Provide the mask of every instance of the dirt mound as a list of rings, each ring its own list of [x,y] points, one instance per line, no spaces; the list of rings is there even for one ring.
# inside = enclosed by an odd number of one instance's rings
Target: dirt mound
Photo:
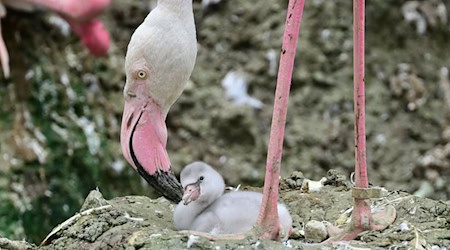
[[[388,204],[394,206],[397,211],[397,217],[394,223],[382,232],[363,232],[357,239],[347,243],[343,242],[321,246],[309,242],[305,237],[305,224],[310,220],[325,221],[344,228],[348,222],[351,213],[352,201],[350,187],[344,176],[331,172],[322,182],[324,186],[317,186],[312,193],[312,183],[309,191],[302,189],[305,179],[297,172],[282,181],[281,199],[287,206],[293,216],[293,222],[294,232],[290,239],[284,242],[262,241],[250,238],[239,241],[211,241],[197,236],[182,234],[175,231],[172,218],[174,206],[165,199],[161,198],[155,200],[141,196],[128,196],[105,200],[99,191],[93,190],[86,199],[81,211],[54,229],[46,238],[41,247],[30,247],[38,249],[182,249],[190,248],[201,249],[284,249],[288,248],[303,249],[318,249],[322,247],[328,247],[332,249],[359,249],[363,248],[376,249],[399,248],[426,249],[443,249],[450,244],[450,203],[417,197],[404,192],[389,192],[387,196],[372,202],[372,207],[380,207]]]

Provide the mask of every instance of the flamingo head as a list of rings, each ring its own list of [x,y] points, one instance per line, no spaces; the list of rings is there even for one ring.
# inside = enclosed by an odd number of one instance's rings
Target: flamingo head
[[[121,146],[124,157],[137,172],[152,186],[167,198],[178,203],[182,197],[183,189],[173,173],[168,155],[166,151],[167,133],[165,118],[171,106],[181,94],[189,78],[194,66],[197,52],[192,6],[188,5],[190,11],[161,7],[157,6],[147,17],[133,34],[129,43],[125,61],[126,83],[124,89],[125,104],[121,128]]]

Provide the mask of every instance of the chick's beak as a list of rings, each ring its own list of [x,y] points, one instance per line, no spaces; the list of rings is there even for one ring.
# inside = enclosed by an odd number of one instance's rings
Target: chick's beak
[[[184,205],[187,205],[192,202],[197,200],[199,198],[201,191],[200,184],[199,182],[195,182],[197,183],[190,184],[186,186],[183,194],[182,199]]]

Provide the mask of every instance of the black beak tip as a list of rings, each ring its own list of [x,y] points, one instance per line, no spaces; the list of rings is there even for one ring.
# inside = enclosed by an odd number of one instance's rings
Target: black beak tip
[[[182,186],[181,185],[172,172],[163,172],[158,175],[156,182],[156,185],[160,187],[158,188],[154,188],[156,189],[165,197],[169,200],[173,202],[178,203],[182,200],[183,190]]]
[[[155,173],[153,176],[144,171],[138,171],[141,176],[154,188],[167,199],[173,202],[178,203],[182,200],[183,190],[181,185],[175,176],[172,171],[166,172],[163,171]]]

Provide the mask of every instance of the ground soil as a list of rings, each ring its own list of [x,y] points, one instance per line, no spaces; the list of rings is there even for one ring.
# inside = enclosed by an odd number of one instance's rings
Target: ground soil
[[[78,240],[87,246],[109,244],[138,248],[165,241],[170,246],[186,247],[188,237],[174,233],[168,204],[164,199],[153,200],[143,197],[123,197],[130,194],[156,196],[125,163],[121,156],[118,136],[123,104],[122,91],[124,83],[123,60],[129,38],[148,12],[148,1],[124,1],[116,0],[102,18],[111,31],[113,44],[108,58],[94,59],[84,50],[75,37],[62,35],[60,30],[48,22],[44,13],[26,14],[10,11],[2,26],[11,55],[12,79],[1,83],[0,160],[0,213],[6,215],[0,226],[0,235],[40,243],[49,230],[78,211],[88,192],[98,186],[113,207],[92,215],[84,216],[52,238],[50,247],[68,246]],[[423,33],[417,32],[415,23],[406,22],[401,9],[407,1],[367,1],[366,36],[366,117],[369,176],[372,184],[385,187],[392,192],[383,200],[397,207],[398,217],[395,224],[382,233],[364,233],[354,245],[385,248],[407,244],[419,250],[418,241],[426,249],[432,246],[449,246],[449,219],[450,90],[442,69],[450,67],[449,23],[438,19],[434,0],[422,0],[421,14],[427,25]],[[262,186],[272,110],[278,55],[281,43],[287,1],[225,0],[204,9],[199,1],[194,1],[199,47],[197,62],[188,87],[169,113],[167,123],[169,131],[168,150],[174,171],[178,173],[184,165],[196,160],[208,162],[222,173],[229,185]],[[349,177],[354,165],[352,58],[352,1],[329,1],[315,0],[306,2],[290,98],[281,175],[286,178],[296,171],[301,171],[308,179],[319,180],[332,168]],[[297,231],[310,219],[335,222],[344,211],[352,206],[348,188],[328,186],[319,193],[301,193],[298,188],[287,185],[282,192],[283,200],[291,210]],[[226,97],[221,82],[229,71],[245,72],[250,94],[264,103],[261,108],[235,104]],[[273,248],[277,243],[256,241],[212,243],[202,240],[194,244],[201,248],[221,247],[231,249],[244,245],[248,247]],[[303,236],[299,233],[289,243],[295,247],[305,246]],[[38,146],[32,148],[22,145],[17,138],[28,138]],[[126,210],[131,217],[143,217],[143,222],[128,219],[123,215]],[[410,229],[402,231],[399,226],[404,221]],[[413,194],[434,199],[421,198]]]
[[[325,221],[342,228],[348,226],[352,200],[349,188],[350,184],[344,177],[331,170],[324,185],[320,190],[313,192],[301,188],[304,181],[301,173],[297,172],[281,182],[281,200],[286,204],[293,216],[293,223],[294,229],[291,238],[282,242],[262,240],[252,237],[242,240],[224,240],[210,241],[205,238],[185,233],[180,233],[175,230],[172,215],[175,206],[163,198],[153,199],[143,196],[133,196],[119,197],[109,200],[105,200],[100,192],[95,190],[90,193],[79,213],[70,218],[52,231],[42,243],[40,247],[28,245],[21,246],[32,249],[183,249],[325,249],[444,249],[450,245],[450,202],[437,201],[425,198],[420,198],[404,192],[389,192],[387,196],[372,201],[372,208],[390,205],[396,208],[397,215],[394,223],[381,232],[373,231],[361,233],[357,239],[349,242],[337,242],[325,244],[312,243],[305,235],[305,224],[311,220]]]

